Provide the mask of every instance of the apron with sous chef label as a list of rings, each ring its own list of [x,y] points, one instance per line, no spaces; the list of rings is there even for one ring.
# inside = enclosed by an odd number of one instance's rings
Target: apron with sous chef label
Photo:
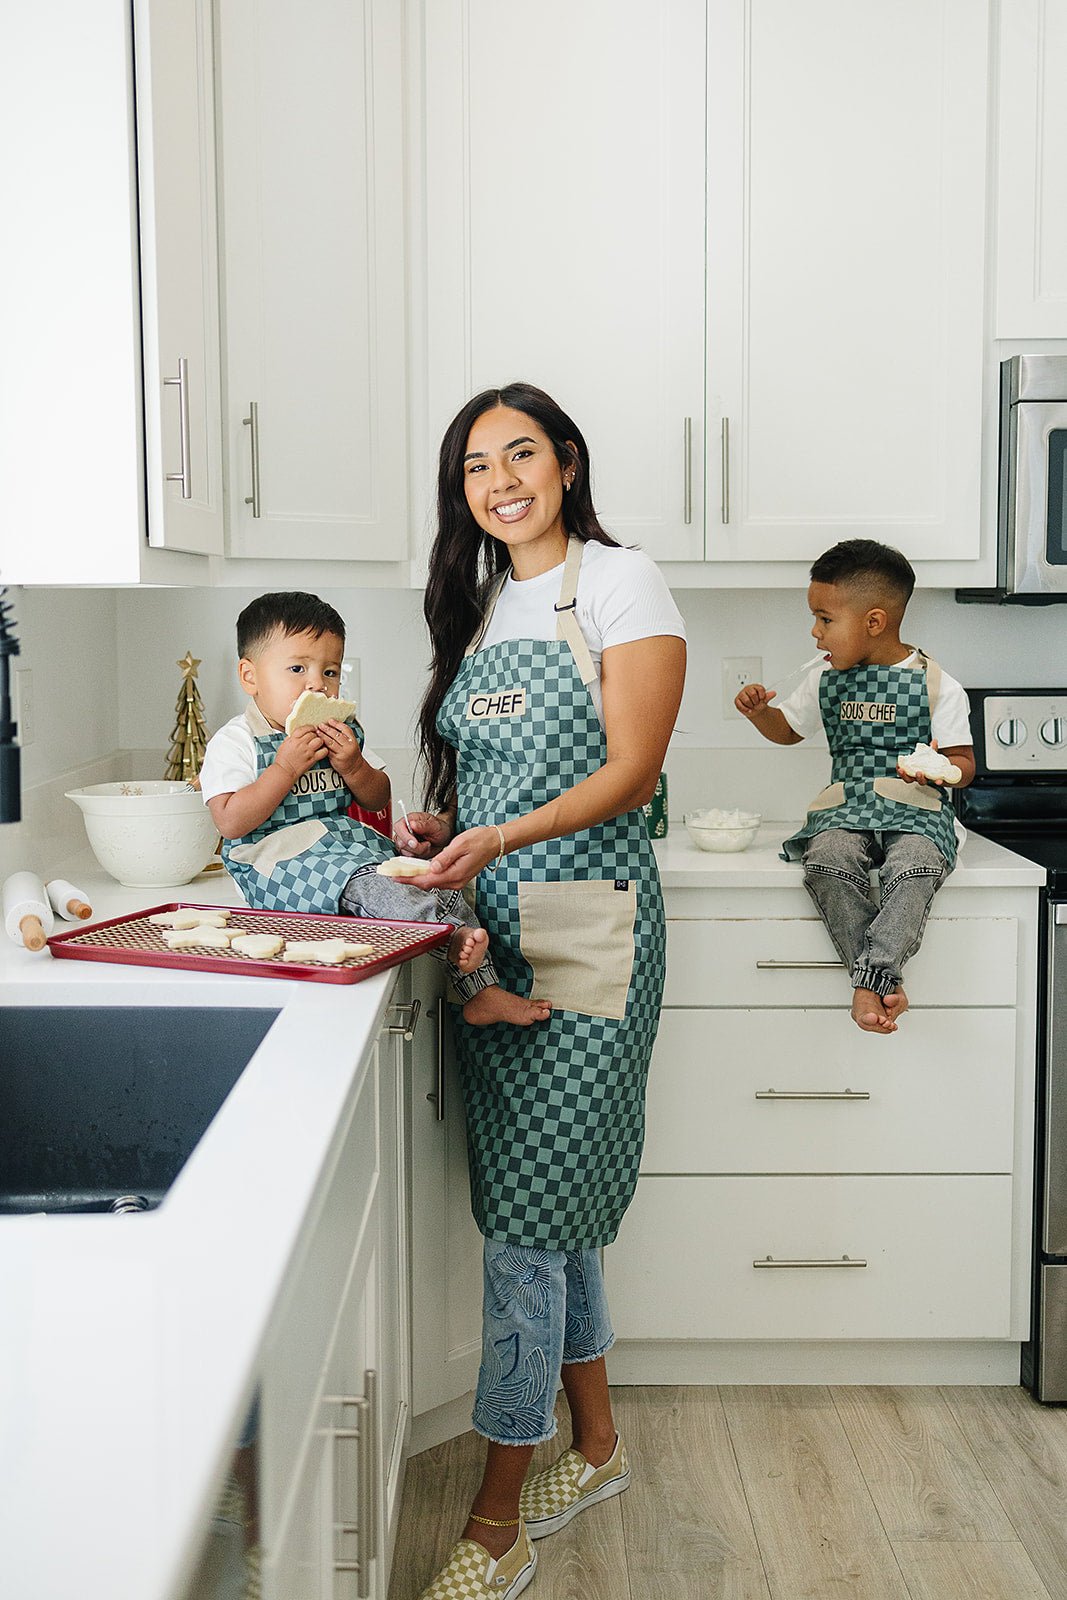
[[[338,773],[324,759],[298,779],[271,817],[244,837],[223,841],[221,853],[227,869],[250,907],[255,909],[337,914],[343,887],[355,871],[396,855],[392,843],[368,826],[346,814],[352,796]],[[272,728],[254,703],[244,713],[255,740],[258,776],[270,765],[287,735]],[[352,725],[361,748],[365,740],[361,727]]]
[[[896,775],[897,760],[911,751],[917,742],[930,743],[932,709],[940,682],[940,668],[919,650],[913,665],[871,666],[822,673],[819,683],[820,710],[832,758],[831,784],[811,803],[803,829],[783,843],[782,856],[789,861],[801,858],[805,841],[828,828],[858,831],[920,833],[931,839],[952,868],[957,857],[953,806],[942,794],[941,786],[907,783]]]
[[[481,1232],[492,1239],[551,1249],[592,1248],[612,1242],[635,1187],[644,1136],[644,1104],[647,1069],[658,1025],[664,974],[665,926],[658,870],[641,808],[587,830],[514,850],[476,879],[476,906],[503,986],[524,996],[550,999],[554,1011],[543,1025],[471,1027],[457,1012],[455,1028],[467,1123],[472,1209]],[[573,538],[568,545],[554,641],[516,639],[469,651],[437,715],[439,732],[457,751],[458,831],[499,823],[542,806],[599,769],[607,759],[606,739],[588,687],[597,674],[573,610],[583,544]]]

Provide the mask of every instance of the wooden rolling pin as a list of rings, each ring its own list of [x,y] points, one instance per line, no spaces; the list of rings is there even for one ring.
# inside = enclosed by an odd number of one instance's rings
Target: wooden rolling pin
[[[0,893],[5,930],[9,938],[33,952],[43,949],[54,927],[54,915],[42,882],[35,874],[21,870],[7,878]]]
[[[87,901],[84,892],[65,880],[55,879],[45,883],[45,891],[55,914],[67,921],[87,920],[92,914],[92,905]]]

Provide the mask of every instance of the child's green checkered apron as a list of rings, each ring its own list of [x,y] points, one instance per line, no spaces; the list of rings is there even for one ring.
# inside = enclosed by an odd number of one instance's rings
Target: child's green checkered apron
[[[792,861],[801,858],[805,841],[827,829],[925,834],[938,848],[952,867],[957,853],[952,805],[942,797],[940,787],[906,783],[896,775],[897,759],[931,737],[931,708],[941,676],[939,666],[919,652],[913,665],[871,666],[822,673],[819,684],[820,709],[832,758],[831,784],[811,805],[803,828],[783,843],[782,858]]]
[[[342,889],[355,871],[396,854],[391,842],[363,823],[346,815],[352,796],[327,759],[322,761],[302,776],[264,824],[243,837],[223,841],[221,854],[227,869],[249,906],[258,909],[337,914]],[[255,741],[257,776],[270,765],[286,733],[272,729],[254,704],[245,713]],[[352,724],[362,749],[364,738],[361,727]]]
[[[502,985],[522,995],[543,996],[554,1003],[550,1021],[526,1029],[504,1024],[473,1028],[456,1016],[456,1035],[466,1111],[473,1214],[483,1235],[506,1242],[558,1250],[598,1247],[612,1241],[634,1191],[643,1143],[645,1078],[658,1025],[664,974],[665,926],[658,872],[642,809],[589,829],[516,850],[477,878],[477,913],[487,931]],[[588,686],[596,672],[573,610],[583,544],[571,539],[557,611],[560,632],[556,641],[508,640],[467,655],[440,709],[437,728],[457,748],[458,830],[501,823],[541,806],[604,766],[607,744]]]

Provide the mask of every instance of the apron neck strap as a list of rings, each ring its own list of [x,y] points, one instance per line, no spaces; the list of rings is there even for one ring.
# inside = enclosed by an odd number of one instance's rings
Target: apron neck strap
[[[272,727],[257,705],[253,698],[248,704],[244,713],[244,719],[254,737],[272,736],[279,731]]]
[[[568,544],[559,598],[554,607],[557,619],[556,637],[569,645],[583,685],[587,686],[596,679],[596,670],[589,648],[576,618],[576,597],[579,573],[584,551],[584,542],[572,536]]]
[[[501,593],[512,569],[509,567],[497,577],[492,586],[488,602],[481,623],[464,652],[464,657],[468,657],[476,651],[488,629]]]

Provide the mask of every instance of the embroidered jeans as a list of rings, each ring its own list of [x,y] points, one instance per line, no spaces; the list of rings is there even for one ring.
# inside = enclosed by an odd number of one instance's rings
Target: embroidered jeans
[[[472,1419],[475,1430],[499,1444],[534,1445],[552,1437],[556,1431],[554,1404],[562,1365],[597,1360],[615,1341],[608,1314],[599,1250],[554,1251],[486,1239],[484,1243],[483,1352]]]
[[[803,857],[805,884],[850,975],[851,987],[868,989],[884,997],[900,986],[903,963],[919,949],[933,896],[950,871],[947,861],[930,839],[920,834],[827,829],[808,840]],[[879,867],[879,904],[871,897],[870,868]]]

